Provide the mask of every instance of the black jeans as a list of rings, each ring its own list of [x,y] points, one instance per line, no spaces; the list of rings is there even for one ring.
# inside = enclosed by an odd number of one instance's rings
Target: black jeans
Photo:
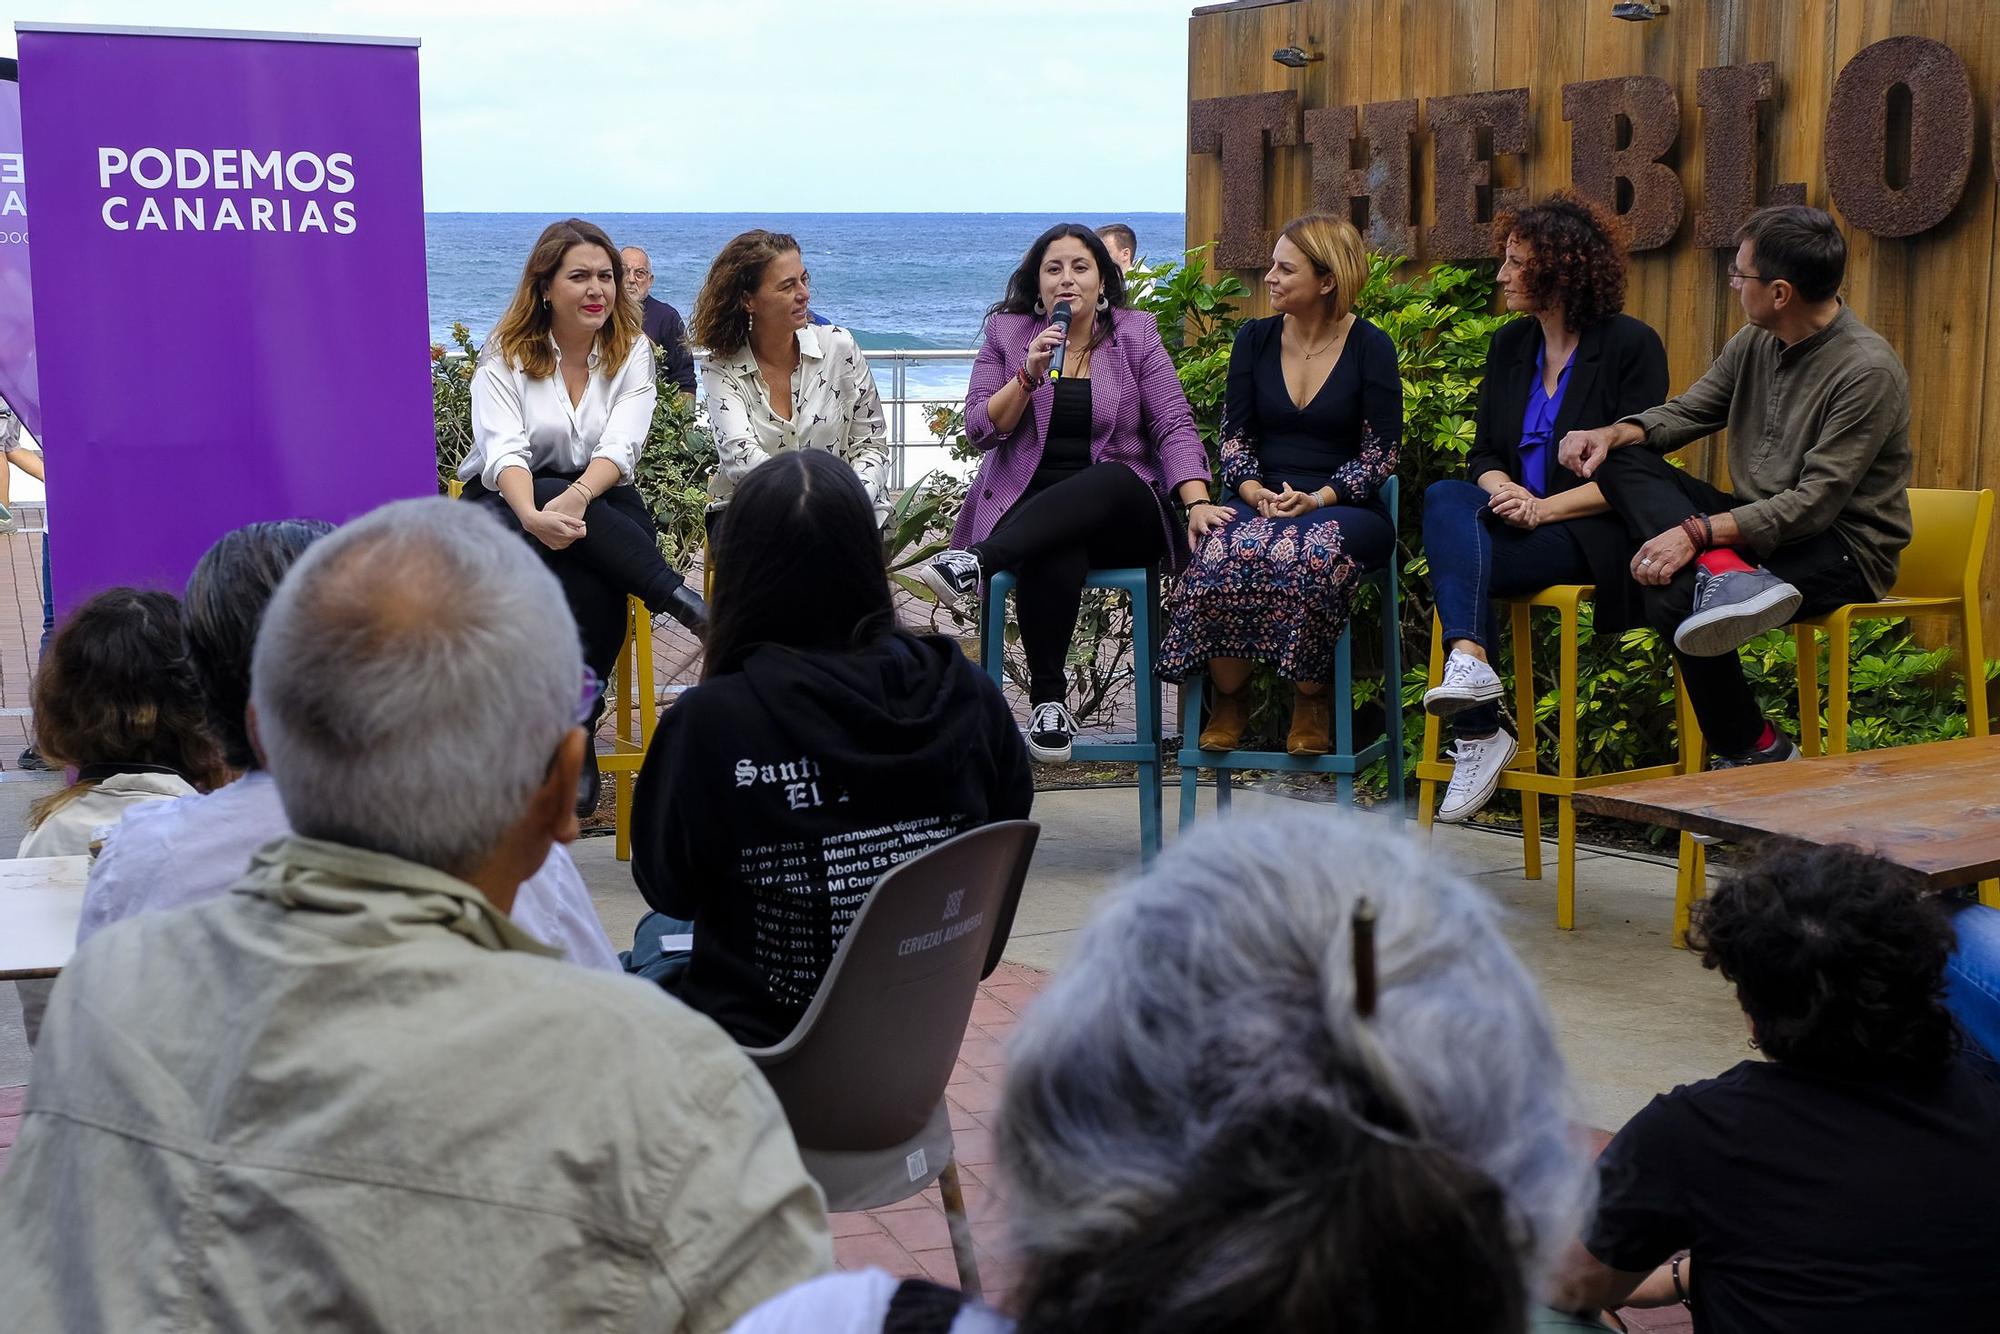
[[[585,662],[601,682],[608,680],[625,637],[627,596],[638,596],[652,612],[665,611],[669,598],[684,582],[659,551],[654,523],[635,486],[614,486],[589,504],[583,512],[587,535],[562,550],[552,550],[524,531],[505,499],[475,478],[465,485],[463,497],[490,505],[508,525],[521,533],[558,579],[577,624]],[[559,495],[581,474],[537,473],[532,481],[538,509]]]
[[[1161,501],[1151,487],[1124,464],[1104,461],[1038,490],[1034,487],[1002,517],[991,536],[971,547],[986,575],[1008,570],[1017,576],[1017,619],[1029,671],[1031,703],[1062,702],[1067,694],[1066,660],[1080,607],[1084,581],[1089,570],[1158,565],[1165,553]]]
[[[1671,465],[1665,457],[1641,445],[1613,449],[1594,477],[1633,538],[1641,543],[1674,528],[1690,514],[1724,512],[1744,502]],[[1712,753],[1737,756],[1753,748],[1765,725],[1736,653],[1712,657],[1690,657],[1676,653],[1684,685]],[[1844,604],[1874,598],[1842,541],[1830,529],[1795,542],[1783,544],[1763,556],[1762,565],[1799,589],[1804,598],[1796,616],[1801,620],[1822,615]],[[1666,585],[1640,588],[1648,624],[1669,636],[1692,611],[1696,566],[1692,561]]]

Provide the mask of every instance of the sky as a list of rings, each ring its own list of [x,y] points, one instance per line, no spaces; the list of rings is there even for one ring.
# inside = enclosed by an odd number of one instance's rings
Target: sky
[[[277,30],[420,37],[426,206],[430,211],[715,212],[1181,211],[1185,194],[1187,27],[1195,0],[569,0],[12,0],[0,30],[0,55],[15,55],[14,21]]]

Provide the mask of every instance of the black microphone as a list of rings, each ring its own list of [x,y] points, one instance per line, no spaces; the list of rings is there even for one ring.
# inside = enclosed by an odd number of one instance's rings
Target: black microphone
[[[1053,325],[1063,331],[1064,341],[1057,344],[1053,351],[1049,372],[1049,379],[1054,380],[1061,378],[1066,348],[1066,341],[1073,317],[1073,311],[1070,302],[1064,301],[1057,304],[1051,317]]]

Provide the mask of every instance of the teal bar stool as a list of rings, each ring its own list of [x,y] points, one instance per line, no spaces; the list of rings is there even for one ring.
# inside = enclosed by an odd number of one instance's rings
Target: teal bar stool
[[[1131,600],[1134,631],[1136,734],[1130,739],[1076,740],[1072,757],[1078,760],[1130,762],[1138,765],[1141,855],[1149,864],[1161,848],[1163,796],[1160,687],[1155,671],[1160,617],[1158,572],[1151,568],[1121,568],[1090,571],[1084,587],[1124,592]],[[1016,581],[1011,573],[994,574],[982,603],[982,663],[997,686],[1004,680],[1005,608]]]
[[[1182,685],[1182,747],[1180,751],[1180,827],[1184,828],[1195,818],[1200,769],[1215,770],[1217,809],[1225,812],[1230,806],[1234,770],[1335,774],[1339,804],[1354,806],[1354,778],[1380,758],[1388,759],[1388,798],[1399,819],[1405,792],[1401,688],[1400,627],[1396,545],[1398,483],[1392,475],[1381,490],[1393,530],[1389,564],[1362,577],[1361,586],[1376,585],[1380,589],[1385,735],[1357,751],[1354,745],[1354,706],[1351,665],[1352,625],[1344,629],[1335,649],[1335,680],[1329,684],[1334,731],[1334,749],[1324,756],[1296,757],[1284,751],[1252,751],[1206,752],[1198,748],[1206,673],[1190,676]]]

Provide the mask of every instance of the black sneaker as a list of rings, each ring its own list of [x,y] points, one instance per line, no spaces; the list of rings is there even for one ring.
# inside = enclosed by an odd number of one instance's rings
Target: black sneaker
[[[28,771],[47,771],[50,767],[34,746],[30,745],[20,753],[17,759],[17,768]]]
[[[1065,705],[1059,702],[1047,702],[1035,706],[1026,733],[1027,744],[1031,757],[1036,761],[1052,763],[1068,762],[1072,757],[1072,745],[1077,724]]]
[[[1717,657],[1733,652],[1758,634],[1789,623],[1802,603],[1802,592],[1764,567],[1746,571],[1730,571],[1719,574],[1697,571],[1693,611],[1677,628],[1674,638],[1676,649],[1690,657]]]
[[[1788,736],[1774,728],[1775,738],[1770,746],[1734,755],[1717,755],[1711,758],[1710,769],[1718,771],[1750,766],[1790,761],[1802,758],[1801,750]],[[1712,845],[1722,840],[1713,835],[1693,834],[1695,841],[1704,845]]]
[[[955,607],[963,601],[976,595],[981,579],[980,565],[976,554],[966,550],[948,549],[935,556],[918,569],[917,574],[943,605]]]

